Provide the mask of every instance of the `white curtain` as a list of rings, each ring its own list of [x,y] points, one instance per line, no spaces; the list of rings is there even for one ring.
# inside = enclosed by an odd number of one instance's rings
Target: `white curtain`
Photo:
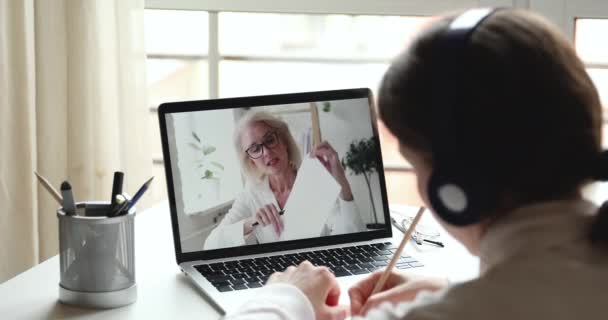
[[[132,194],[153,173],[147,124],[149,117],[146,104],[145,54],[143,46],[143,0],[0,0],[0,270],[0,283],[58,253],[58,225],[56,215],[57,203],[36,181],[33,170],[40,172],[58,189],[61,182],[67,179],[72,184],[76,200],[109,200],[113,174],[117,169],[125,172],[125,190]]]

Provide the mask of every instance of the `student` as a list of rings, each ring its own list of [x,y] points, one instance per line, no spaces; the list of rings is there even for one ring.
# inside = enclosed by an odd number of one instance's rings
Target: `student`
[[[581,188],[589,182],[608,179],[608,152],[601,150],[601,106],[597,91],[568,40],[543,18],[523,10],[495,10],[459,35],[453,26],[476,19],[477,11],[443,17],[424,30],[407,50],[396,58],[384,76],[378,102],[381,118],[400,143],[400,152],[412,165],[417,176],[419,192],[437,220],[472,253],[480,257],[480,273],[477,279],[444,287],[435,279],[414,278],[393,272],[382,292],[370,297],[378,272],[349,289],[351,314],[372,319],[608,319],[608,204],[599,208],[582,198]],[[304,264],[273,275],[257,297],[228,319],[323,319],[344,317],[347,311],[335,305],[339,289],[332,275],[325,269]]]

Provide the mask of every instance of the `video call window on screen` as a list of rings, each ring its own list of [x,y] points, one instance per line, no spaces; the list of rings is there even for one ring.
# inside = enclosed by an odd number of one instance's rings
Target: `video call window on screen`
[[[385,224],[380,181],[377,170],[379,153],[378,137],[374,135],[368,98],[312,102],[244,108],[172,113],[166,115],[168,140],[182,252],[191,252],[351,233],[366,232],[368,223]],[[295,178],[290,190],[272,190],[269,180]],[[329,157],[318,158],[309,156],[321,144],[325,154],[336,154],[339,168],[332,166]],[[259,218],[261,207],[263,217]]]

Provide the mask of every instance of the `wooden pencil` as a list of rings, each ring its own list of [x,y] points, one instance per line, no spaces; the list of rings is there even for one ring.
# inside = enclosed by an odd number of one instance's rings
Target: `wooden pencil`
[[[408,241],[411,237],[423,213],[426,209],[423,205],[418,211],[416,215],[411,224],[405,233],[403,238],[399,246],[395,252],[390,262],[379,279],[374,288],[371,295],[379,292],[382,288],[395,265],[402,253],[404,248]]]
[[[38,180],[43,186],[53,197],[60,205],[64,205],[62,203],[63,199],[61,195],[57,190],[53,188],[49,181],[40,175],[35,171],[34,172],[35,174],[38,179]]]

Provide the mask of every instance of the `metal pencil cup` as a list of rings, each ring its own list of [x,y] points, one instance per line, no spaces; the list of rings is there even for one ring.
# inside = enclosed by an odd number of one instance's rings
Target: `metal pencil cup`
[[[108,218],[111,210],[111,204],[102,202],[82,202],[76,204],[76,215],[66,215],[62,208],[58,209],[57,214],[59,221],[60,253],[60,277],[59,300],[64,303],[97,308],[115,308],[133,303],[137,298],[137,290],[135,280],[134,247],[134,226],[135,208],[131,208],[127,214]]]

